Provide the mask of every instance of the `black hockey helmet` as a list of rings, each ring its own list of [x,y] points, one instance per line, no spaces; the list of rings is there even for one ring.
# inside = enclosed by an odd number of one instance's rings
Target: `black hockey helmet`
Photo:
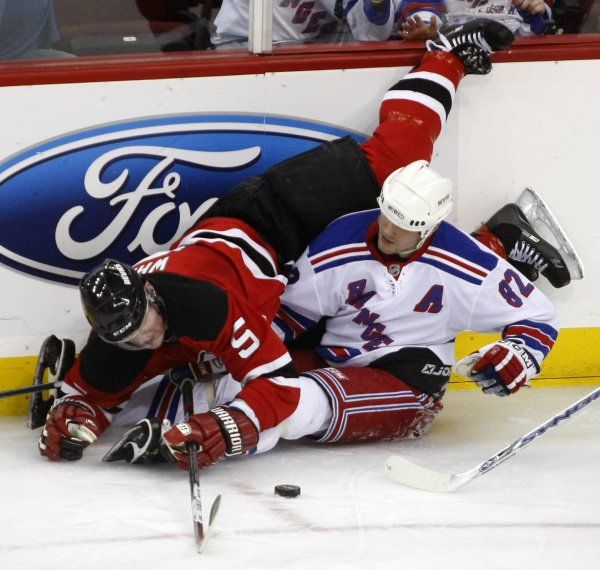
[[[79,286],[82,303],[87,320],[98,335],[104,340],[111,343],[120,342],[134,334],[142,324],[147,311],[149,302],[141,276],[130,265],[111,259],[106,259],[103,263],[93,269],[82,278]]]

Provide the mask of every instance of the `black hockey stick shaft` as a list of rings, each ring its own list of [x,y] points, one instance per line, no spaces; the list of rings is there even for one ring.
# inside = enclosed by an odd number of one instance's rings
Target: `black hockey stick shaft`
[[[189,476],[191,503],[194,533],[198,553],[201,551],[205,537],[203,521],[200,491],[199,470],[197,463],[198,444],[191,442],[186,442],[186,449],[188,454],[189,468]],[[186,377],[180,381],[180,389],[182,394],[184,415],[186,423],[194,412],[193,394],[194,380]]]
[[[61,384],[60,380],[56,382],[36,385],[23,388],[16,389],[0,392],[0,399],[21,395],[31,393],[38,392],[51,389],[60,387]]]

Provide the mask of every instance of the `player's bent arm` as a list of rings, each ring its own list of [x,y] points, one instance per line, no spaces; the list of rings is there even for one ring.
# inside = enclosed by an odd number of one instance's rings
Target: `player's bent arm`
[[[303,376],[296,378],[279,379],[281,383],[298,390],[299,394],[298,404],[292,414],[276,426],[260,431],[257,444],[254,453],[263,453],[274,448],[280,439],[294,440],[323,431],[330,424],[332,413],[329,401],[323,389],[312,379]],[[231,405],[243,410],[249,410],[247,405],[242,399],[235,399]]]
[[[87,343],[66,374],[61,389],[65,395],[56,401],[49,413],[38,444],[41,455],[53,461],[65,460],[70,461],[80,459],[85,448],[96,440],[110,424],[114,414],[124,406],[135,390],[145,381],[155,376],[159,368],[166,368],[162,363],[156,362],[155,370],[151,370],[153,351],[126,351],[102,341],[93,333]]]
[[[113,408],[121,405],[127,401],[136,388],[168,367],[157,361],[154,351],[149,350],[129,351],[103,341],[96,335],[92,333],[86,344],[65,376],[64,386],[69,386],[73,389],[98,405],[108,408]]]
[[[247,382],[241,391],[237,394],[234,405],[244,412],[256,425],[261,431],[266,430],[278,425],[289,417],[296,409],[300,400],[301,391],[294,383],[298,377],[297,371],[292,372],[290,366],[290,373],[280,375],[272,374],[267,377],[260,377]]]
[[[542,363],[553,347],[557,337],[559,324],[555,309],[545,295],[516,270],[503,261],[490,274],[482,287],[482,291],[473,311],[471,329],[479,331],[502,331],[502,340],[483,347],[476,353],[465,358],[457,364],[457,368],[465,370],[474,378],[484,392],[504,396],[513,394],[540,373]]]
[[[131,463],[152,463],[164,461],[175,462],[182,468],[187,468],[188,462],[185,446],[186,441],[199,444],[198,466],[204,469],[226,457],[264,452],[273,448],[281,438],[294,439],[320,432],[326,428],[331,418],[331,407],[325,393],[312,379],[304,377],[281,377],[274,378],[258,378],[248,383],[254,390],[266,392],[267,399],[258,398],[259,405],[255,408],[257,400],[250,390],[242,391],[230,402],[222,404],[205,413],[195,414],[186,422],[179,423],[163,433],[158,421],[141,420],[107,455],[105,461],[125,460]],[[259,406],[265,403],[276,411],[273,417],[264,414]],[[269,421],[280,423],[261,430],[261,425],[268,426]],[[260,381],[272,382],[271,388]],[[132,453],[132,449],[137,449],[138,453]]]
[[[267,378],[260,377],[249,381],[230,404],[217,407],[201,414],[195,414],[186,422],[175,425],[163,435],[164,445],[162,453],[170,454],[182,469],[189,466],[184,444],[191,441],[199,444],[199,452],[197,457],[198,467],[204,469],[224,458],[256,452],[259,441],[259,431],[270,432],[267,447],[264,443],[259,447],[262,452],[276,445],[278,437],[274,437],[276,427],[292,415],[297,408],[300,401],[300,389],[296,384],[298,379],[281,377]]]
[[[323,430],[331,416],[330,406],[323,390],[311,378],[275,376],[270,378],[261,377],[249,381],[230,404],[204,414],[196,414],[189,420],[189,429],[179,424],[163,435],[166,442],[174,448],[173,455],[181,467],[187,466],[187,458],[182,448],[182,442],[193,440],[202,447],[198,457],[198,467],[205,468],[225,457],[250,453],[261,453],[272,449],[280,438],[295,439]]]
[[[279,400],[269,402],[274,406],[280,405],[282,396],[288,405],[280,408],[278,417],[283,417],[285,409],[291,409],[290,403],[295,402],[294,408],[291,414],[277,424],[259,431],[260,423],[253,407],[246,400],[254,400],[242,391],[228,406],[221,406],[218,414],[227,419],[230,431],[225,430],[222,437],[207,437],[207,434],[201,434],[193,421],[203,425],[214,425],[210,413],[193,416],[192,429],[196,431],[203,449],[198,458],[199,467],[204,468],[212,464],[222,457],[250,453],[263,453],[275,447],[279,439],[293,440],[322,431],[326,428],[331,418],[331,408],[325,392],[312,379],[301,376],[297,378],[256,379],[251,384],[264,380],[279,387]],[[166,441],[180,443],[180,430],[165,434]],[[233,441],[239,442],[238,453],[231,453],[230,434],[234,434]],[[186,461],[185,455],[174,456],[184,465]],[[254,384],[254,388],[265,390],[265,385],[258,386]]]

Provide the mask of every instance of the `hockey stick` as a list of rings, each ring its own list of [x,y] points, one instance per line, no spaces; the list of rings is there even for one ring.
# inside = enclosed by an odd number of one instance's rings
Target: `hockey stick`
[[[206,530],[204,526],[200,490],[199,469],[197,465],[198,444],[191,442],[187,442],[186,445],[189,461],[189,474],[190,492],[193,524],[196,547],[199,554],[205,548],[212,530],[212,524],[218,512],[220,505],[221,495],[217,496],[212,505],[210,510],[208,523]],[[194,412],[193,395],[194,380],[189,375],[189,369],[185,368],[171,371],[169,378],[179,386],[182,394],[184,414],[186,423]]]
[[[391,455],[386,462],[386,468],[390,477],[400,483],[423,490],[438,492],[448,492],[453,491],[465,485],[474,479],[488,472],[515,455],[520,450],[540,437],[549,429],[556,426],[562,421],[570,417],[592,402],[600,397],[600,386],[589,394],[576,402],[498,452],[472,469],[458,474],[443,473],[427,469],[419,466],[398,455]]]
[[[0,399],[31,393],[48,390],[60,387],[62,381],[57,381],[50,383],[35,385],[23,388],[8,390],[9,391],[0,392]]]

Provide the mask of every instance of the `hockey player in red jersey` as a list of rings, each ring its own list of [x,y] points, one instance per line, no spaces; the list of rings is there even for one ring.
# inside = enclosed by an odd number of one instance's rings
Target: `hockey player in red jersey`
[[[381,123],[370,140],[360,147],[348,139],[326,144],[277,166],[264,175],[239,186],[213,207],[205,218],[169,249],[138,262],[134,268],[110,259],[83,278],[81,288],[83,303],[93,331],[62,385],[66,396],[58,399],[50,413],[40,439],[40,452],[52,460],[80,458],[84,446],[98,438],[139,387],[165,370],[198,360],[204,352],[219,356],[242,389],[230,405],[192,417],[191,434],[203,447],[198,461],[205,466],[232,452],[232,433],[242,442],[234,448],[240,454],[255,448],[259,435],[277,427],[296,411],[300,398],[299,375],[284,345],[271,327],[286,281],[283,268],[298,258],[308,243],[333,219],[348,212],[372,207],[384,180],[397,168],[420,159],[430,160],[434,143],[450,109],[454,92],[465,72],[486,73],[490,67],[488,53],[509,46],[513,35],[498,24],[483,21],[470,24],[469,30],[444,30],[445,41],[432,47],[419,66],[389,90],[381,107]],[[164,436],[176,444],[182,430],[174,428]],[[323,164],[329,166],[327,181],[321,174]]]

